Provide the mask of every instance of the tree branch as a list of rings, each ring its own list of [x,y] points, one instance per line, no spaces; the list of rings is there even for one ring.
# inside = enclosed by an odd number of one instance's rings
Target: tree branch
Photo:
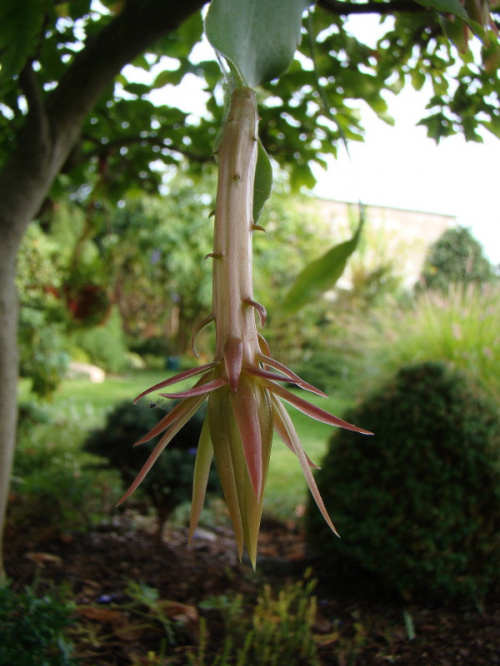
[[[84,48],[76,54],[56,88],[49,93],[43,105],[48,125],[48,143],[42,142],[36,118],[28,114],[25,124],[18,132],[14,148],[0,173],[0,229],[3,244],[10,243],[12,248],[16,248],[27,225],[39,209],[55,177],[62,167],[78,139],[84,119],[124,66],[132,61],[158,40],[172,32],[188,18],[203,7],[205,0],[127,0],[122,11],[98,32],[88,38]],[[34,112],[38,103],[29,72],[24,75],[24,87]]]
[[[49,144],[50,137],[49,124],[39,84],[32,66],[32,61],[26,63],[19,75],[19,84],[21,89],[25,96],[28,107],[28,117],[27,122],[31,123],[35,129],[34,134],[38,138],[39,144],[42,149],[47,149]]]
[[[128,0],[123,11],[98,33],[89,40],[87,46],[77,54],[57,87],[49,96],[47,102],[47,109],[54,137],[61,137],[67,133],[66,140],[71,146],[76,140],[83,120],[123,67],[141,54],[157,40],[173,31],[185,20],[194,13],[202,8],[207,0],[185,0],[181,3],[176,0]]]
[[[363,3],[345,2],[341,0],[318,0],[317,5],[329,12],[337,16],[346,16],[358,14],[376,14],[383,15],[399,13],[419,13],[428,11],[426,8],[413,0],[390,0],[386,2],[379,2],[375,0],[369,0]]]

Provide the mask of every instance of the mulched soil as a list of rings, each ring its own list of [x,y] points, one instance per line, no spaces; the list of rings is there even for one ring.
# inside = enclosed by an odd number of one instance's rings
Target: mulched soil
[[[209,602],[224,595],[229,599],[240,593],[251,602],[266,582],[276,591],[288,581],[302,580],[305,570],[312,567],[318,606],[314,631],[318,639],[320,662],[323,666],[374,666],[390,664],[437,666],[492,666],[500,663],[500,599],[493,597],[486,600],[482,609],[467,605],[445,608],[404,604],[398,597],[388,593],[375,582],[361,575],[346,582],[316,570],[305,545],[303,532],[296,526],[265,520],[262,529],[257,572],[246,562],[238,562],[234,541],[229,530],[201,531],[188,548],[185,529],[169,529],[161,549],[154,548],[151,530],[138,528],[134,515],[126,512],[115,516],[111,522],[87,533],[69,535],[37,528],[22,534],[12,530],[6,535],[7,572],[16,588],[36,584],[36,590],[53,592],[61,586],[76,605],[76,623],[70,632],[83,666],[112,666],[190,664],[187,654],[190,645],[195,653],[199,641],[200,617],[204,618],[208,633],[208,653],[213,655],[222,642],[223,624],[220,612]],[[130,581],[159,590],[159,600],[155,607],[183,630],[176,647],[167,648],[168,660],[154,660],[166,629],[155,617],[151,606],[131,602]],[[213,659],[211,655],[205,663],[210,666]]]

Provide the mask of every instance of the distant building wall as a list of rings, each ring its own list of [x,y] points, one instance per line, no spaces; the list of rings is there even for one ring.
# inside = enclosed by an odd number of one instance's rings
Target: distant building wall
[[[377,206],[366,206],[367,234],[368,245],[373,245],[373,252],[378,252],[381,260],[393,260],[397,270],[401,275],[406,286],[411,286],[417,281],[428,249],[447,229],[456,226],[456,216]],[[309,201],[315,213],[328,223],[334,237],[334,242],[341,242],[349,237],[350,232],[359,216],[357,204],[317,198]],[[347,271],[344,281],[349,279]]]

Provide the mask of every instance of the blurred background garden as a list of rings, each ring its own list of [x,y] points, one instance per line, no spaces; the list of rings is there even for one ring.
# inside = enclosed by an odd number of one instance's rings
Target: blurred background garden
[[[259,137],[272,162],[273,192],[253,234],[255,298],[268,312],[264,334],[274,357],[329,396],[312,395],[311,402],[375,434],[367,438],[323,424],[294,409],[291,415],[327,509],[342,538],[333,535],[312,500],[297,457],[275,437],[267,485],[256,572],[246,555],[240,560],[215,468],[208,477],[208,498],[191,543],[187,544],[193,473],[203,414],[192,419],[172,440],[135,493],[116,506],[158,439],[133,447],[176,404],[152,393],[135,405],[134,398],[152,385],[213,358],[214,332],[210,325],[200,331],[193,354],[192,333],[212,310],[211,258],[216,185],[216,145],[226,110],[222,71],[204,34],[205,0],[84,0],[31,2],[0,2],[0,532],[0,666],[386,666],[489,666],[500,663],[500,271],[498,266],[497,139],[500,135],[498,3],[484,0],[289,1],[251,0],[212,0],[216,43],[238,33],[235,49],[274,60],[278,37],[296,50],[294,61],[258,79]],[[253,203],[263,200],[269,176],[261,159]],[[251,9],[256,22],[240,20]]]
[[[375,432],[373,441],[361,441],[294,412],[293,419],[308,456],[322,468],[316,479],[342,537],[340,543],[323,524],[294,455],[277,440],[273,451],[265,505],[265,520],[289,526],[304,542],[318,573],[335,570],[337,578],[354,581],[369,575],[405,603],[467,601],[481,607],[486,596],[498,587],[500,399],[500,288],[497,272],[470,231],[440,217],[440,236],[431,224],[434,241],[393,228],[399,211],[390,211],[391,225],[373,221],[368,208],[361,242],[337,286],[290,317],[279,314],[292,277],[334,240],[349,238],[357,223],[358,207],[344,205],[333,221],[324,213],[325,201],[293,195],[281,184],[261,222],[268,232],[255,238],[256,295],[271,312],[265,332],[275,356],[330,397],[312,397],[315,403]],[[210,252],[213,179],[209,171],[195,176],[181,172],[169,179],[164,199],[140,196],[108,209],[82,189],[47,207],[25,237],[19,260],[21,370],[18,441],[7,526],[8,539],[26,538],[33,558],[42,557],[51,541],[110,527],[120,514],[150,535],[153,552],[187,528],[194,458],[201,421],[190,423],[170,445],[136,494],[117,510],[115,505],[146,459],[148,445],[132,445],[172,407],[162,398],[143,399],[137,407],[132,401],[143,389],[195,364],[190,335],[211,306],[210,265],[203,257]],[[201,535],[227,533],[229,522],[215,476],[209,483],[209,501],[201,520]],[[304,612],[299,631],[314,634],[313,587],[300,581],[287,592]],[[196,342],[201,359],[208,358],[213,340],[209,327]],[[169,622],[164,645],[180,643],[178,620]],[[317,663],[317,635],[306,662]],[[223,612],[237,614],[238,600]],[[406,635],[412,637],[412,622],[407,617]],[[244,639],[232,637],[237,644],[244,653]],[[356,659],[356,641],[347,644]],[[227,664],[240,653],[228,651]]]

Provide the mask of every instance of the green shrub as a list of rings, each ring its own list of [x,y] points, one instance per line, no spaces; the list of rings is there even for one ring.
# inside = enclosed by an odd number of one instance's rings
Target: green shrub
[[[118,405],[108,415],[104,427],[93,431],[84,443],[84,450],[105,459],[104,467],[118,471],[125,489],[129,487],[142,467],[151,451],[159,441],[160,435],[137,447],[132,445],[150,430],[166,415],[166,411],[150,407],[143,403],[135,405],[131,402],[127,401]],[[203,422],[204,416],[199,410],[170,442],[139,487],[149,499],[156,511],[158,520],[157,540],[160,542],[164,524],[169,515],[178,505],[191,500],[192,480],[197,447]],[[221,491],[214,468],[211,470],[207,491],[212,493]],[[173,407],[173,403],[168,406],[168,411]]]
[[[333,438],[317,478],[319,489],[341,535],[341,540],[334,538],[311,501],[306,517],[308,539],[321,562],[331,568],[353,563],[375,574],[406,597],[423,597],[442,600],[458,597],[481,598],[500,578],[500,468],[500,413],[498,408],[469,377],[442,364],[428,363],[404,368],[382,389],[346,416],[348,420],[374,432],[375,437],[363,439],[345,430],[338,431]]]
[[[71,337],[71,342],[78,354],[81,349],[86,353],[91,362],[112,373],[119,373],[128,368],[128,351],[120,314],[117,308],[113,308],[109,317],[104,324],[87,330],[76,330]]]
[[[484,255],[482,247],[472,235],[469,229],[462,227],[457,227],[445,231],[442,235],[429,249],[422,271],[417,289],[447,290],[453,284],[467,285],[472,284],[480,285],[495,280],[495,272],[494,268]]]
[[[352,322],[349,347],[345,351],[345,357],[351,361],[352,374],[365,391],[390,378],[403,366],[419,362],[442,361],[475,377],[499,403],[500,401],[500,285],[485,285],[481,287],[470,285],[466,288],[456,284],[445,295],[441,292],[422,292],[409,307],[385,308],[368,320]]]
[[[334,350],[319,349],[313,351],[308,360],[294,365],[294,371],[307,382],[327,393],[333,393],[338,387],[339,379],[342,373],[341,365],[339,361],[339,353]]]
[[[20,304],[18,337],[20,369],[21,376],[32,378],[32,392],[42,398],[51,398],[63,377],[69,362],[66,346],[65,331],[67,314],[64,304],[59,297],[62,277],[62,267],[59,249],[56,243],[43,231],[38,223],[34,222],[28,227],[19,251],[16,280],[18,289]]]
[[[17,435],[18,441],[22,441],[29,437],[34,429],[38,426],[44,424],[49,424],[51,421],[51,417],[46,407],[30,401],[23,401],[18,403],[18,412]]]
[[[43,442],[30,443],[31,437],[25,437],[18,447],[15,458],[14,473],[12,480],[12,500],[9,507],[8,522],[18,530],[24,529],[51,528],[61,531],[87,530],[93,519],[102,518],[102,512],[99,505],[102,501],[102,488],[98,488],[95,480],[88,471],[82,469],[81,461],[70,451],[64,452]]]
[[[39,599],[30,589],[18,594],[8,587],[0,587],[0,664],[7,666],[72,666],[78,663],[72,656],[72,645],[65,635],[64,630],[72,624],[71,607],[48,596]]]
[[[245,608],[243,597],[239,595],[230,600],[224,596],[201,605],[206,610],[219,609],[224,620],[224,642],[218,639],[217,656],[214,660],[206,660],[207,634],[204,622],[201,623],[200,647],[197,655],[191,654],[189,662],[192,666],[223,666],[248,664],[266,666],[317,666],[319,662],[317,654],[317,647],[313,630],[316,617],[317,602],[313,592],[315,580],[306,580],[287,584],[275,594],[270,585],[265,585],[252,609]]]
[[[119,487],[118,477],[110,485],[110,474],[104,472],[97,474],[86,469],[85,464],[91,456],[82,456],[80,449],[89,420],[94,416],[88,409],[81,415],[67,403],[64,407],[64,417],[60,414],[57,405],[46,406],[27,401],[20,403],[18,411],[18,439],[12,481],[12,500],[10,504],[8,518],[10,525],[16,529],[34,530],[52,528],[61,531],[85,530],[93,523],[99,522],[108,515],[111,486]]]

